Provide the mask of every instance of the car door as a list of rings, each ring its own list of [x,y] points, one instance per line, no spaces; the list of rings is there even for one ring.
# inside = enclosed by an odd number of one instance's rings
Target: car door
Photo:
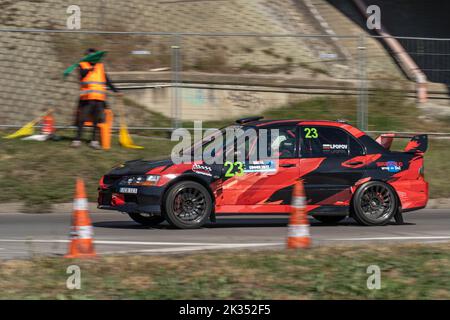
[[[254,148],[249,148],[244,162],[225,163],[222,189],[223,193],[223,204],[228,205],[285,205],[289,204],[291,198],[292,186],[299,176],[298,139],[298,129],[296,125],[290,125],[286,126],[280,126],[257,129],[258,141]],[[277,154],[273,157],[268,150],[266,158],[260,148],[267,148],[278,149]],[[273,129],[278,130],[276,138],[271,135]],[[263,139],[267,142],[264,145]]]
[[[304,182],[305,190],[309,205],[326,206],[348,206],[351,198],[352,193],[351,188],[361,179],[365,176],[365,167],[364,160],[357,160],[362,159],[365,152],[364,148],[357,139],[348,132],[341,128],[334,126],[304,124],[300,128],[300,175]]]

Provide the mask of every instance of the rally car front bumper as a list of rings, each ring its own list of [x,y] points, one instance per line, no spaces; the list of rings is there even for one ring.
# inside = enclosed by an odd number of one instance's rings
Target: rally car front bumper
[[[161,200],[163,195],[164,189],[163,187],[151,186],[140,186],[131,188],[134,192],[136,188],[136,193],[123,193],[123,188],[114,185],[106,187],[99,187],[98,192],[98,209],[113,210],[128,213],[144,213],[161,214]]]

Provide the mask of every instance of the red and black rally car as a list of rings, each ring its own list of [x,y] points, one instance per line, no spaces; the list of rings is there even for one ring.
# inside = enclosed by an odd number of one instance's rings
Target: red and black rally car
[[[428,199],[428,184],[424,178],[424,162],[423,155],[427,148],[427,135],[412,135],[404,151],[390,151],[390,146],[395,135],[386,133],[375,140],[356,128],[342,121],[272,120],[262,120],[262,116],[238,120],[234,126],[243,130],[253,129],[259,134],[264,129],[277,129],[281,137],[277,159],[260,159],[256,161],[230,162],[209,165],[201,161],[176,164],[170,160],[156,161],[137,160],[128,162],[113,169],[100,180],[98,204],[101,209],[115,210],[127,213],[135,221],[145,225],[155,225],[165,220],[179,228],[198,228],[208,221],[214,221],[217,214],[241,214],[288,213],[290,209],[291,195],[295,182],[301,178],[305,186],[308,213],[320,221],[334,224],[349,215],[362,225],[383,225],[388,223],[397,212],[417,210],[425,206]],[[244,149],[259,148],[259,139],[256,145]]]

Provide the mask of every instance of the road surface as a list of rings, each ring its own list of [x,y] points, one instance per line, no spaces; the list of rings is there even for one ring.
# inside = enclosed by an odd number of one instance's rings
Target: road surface
[[[106,211],[102,213],[92,213],[96,245],[99,254],[130,253],[141,253],[146,254],[190,252],[195,251],[244,248],[283,248],[287,230],[288,216],[236,216],[218,217],[218,222],[196,230],[181,230],[173,229],[166,224],[153,228],[143,227],[130,220],[127,215]],[[450,241],[450,209],[427,209],[405,214],[405,224],[379,227],[363,227],[356,224],[351,218],[333,226],[326,226],[312,219],[310,230],[314,245],[355,245],[370,242],[382,243],[389,242],[439,242]],[[67,251],[71,213],[35,214],[5,213],[0,215],[0,259],[27,258],[36,255],[62,255]]]

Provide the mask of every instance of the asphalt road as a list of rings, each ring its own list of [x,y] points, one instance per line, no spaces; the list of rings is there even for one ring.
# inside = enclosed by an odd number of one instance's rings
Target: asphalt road
[[[267,248],[283,248],[287,230],[288,216],[233,216],[219,217],[217,223],[206,225],[203,229],[191,230],[179,230],[170,228],[166,223],[154,228],[143,227],[132,221],[127,215],[105,211],[105,213],[92,213],[97,253],[101,254],[126,253],[143,253],[147,254],[187,252],[209,250]],[[363,227],[356,224],[351,218],[333,226],[326,226],[312,219],[310,230],[314,245],[354,245],[371,242],[386,246],[386,242],[439,242],[450,241],[450,209],[427,209],[405,214],[405,224],[379,227]],[[27,258],[36,255],[63,255],[67,249],[71,215],[68,213],[34,214],[6,213],[0,215],[0,259]]]

